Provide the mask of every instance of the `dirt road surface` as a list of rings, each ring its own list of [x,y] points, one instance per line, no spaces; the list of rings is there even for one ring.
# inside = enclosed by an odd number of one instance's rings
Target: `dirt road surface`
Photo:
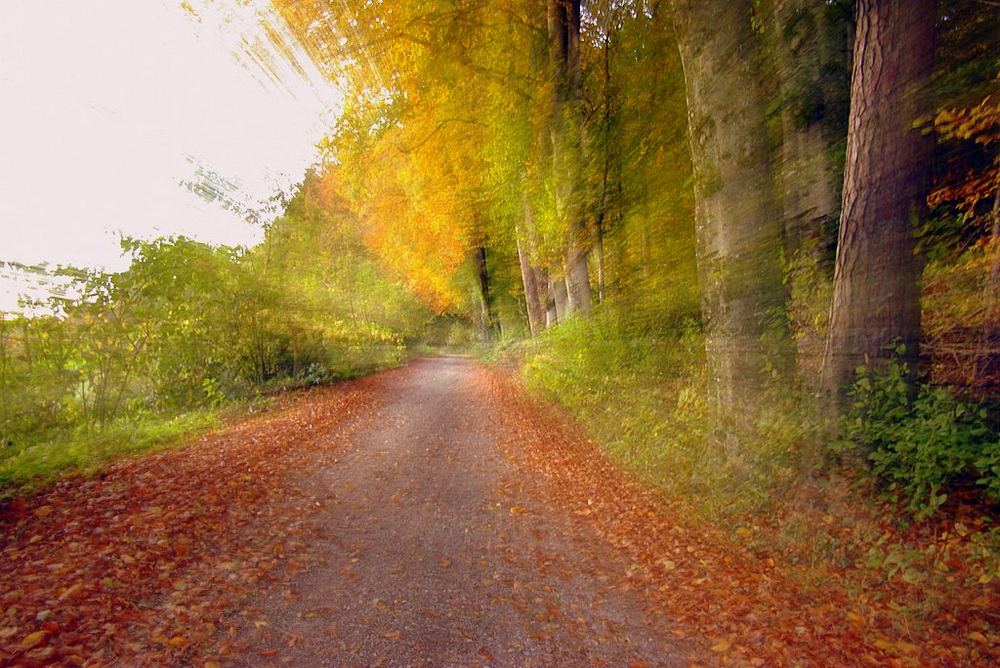
[[[312,520],[326,529],[317,561],[287,588],[259,597],[245,639],[249,644],[237,663],[268,666],[277,660],[292,665],[468,666],[473,665],[687,665],[687,652],[672,635],[669,620],[646,613],[644,600],[633,591],[616,587],[629,566],[592,531],[567,512],[548,506],[537,481],[520,477],[514,467],[518,454],[502,446],[496,418],[472,388],[473,362],[456,356],[416,361],[406,372],[385,374],[380,406],[356,419],[364,421],[335,463],[303,473],[304,483],[315,496],[331,500]]]

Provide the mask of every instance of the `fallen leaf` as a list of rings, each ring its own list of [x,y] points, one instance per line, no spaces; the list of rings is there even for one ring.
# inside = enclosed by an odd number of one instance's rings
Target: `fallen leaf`
[[[726,652],[730,649],[731,645],[731,641],[725,639],[721,639],[711,647],[712,652],[722,653]]]
[[[75,596],[83,590],[83,583],[76,583],[65,590],[59,595],[58,600],[61,601],[71,598]]]
[[[43,641],[44,641],[48,634],[48,632],[44,630],[40,630],[32,633],[23,638],[19,646],[22,651],[31,649]]]

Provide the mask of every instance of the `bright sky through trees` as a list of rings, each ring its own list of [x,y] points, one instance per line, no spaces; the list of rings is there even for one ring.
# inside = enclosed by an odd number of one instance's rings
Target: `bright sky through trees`
[[[259,240],[262,230],[246,223],[241,214],[195,195],[182,183],[199,181],[198,171],[213,172],[239,189],[233,197],[249,207],[300,180],[304,169],[316,159],[315,145],[340,111],[341,94],[319,74],[288,34],[268,33],[263,26],[271,11],[267,3],[145,1],[103,0],[93,3],[3,3],[0,14],[0,261],[123,268],[128,264],[120,255],[118,233],[144,238],[178,233],[214,243],[245,244]],[[28,289],[24,276],[0,271],[0,310],[14,306],[18,292]]]

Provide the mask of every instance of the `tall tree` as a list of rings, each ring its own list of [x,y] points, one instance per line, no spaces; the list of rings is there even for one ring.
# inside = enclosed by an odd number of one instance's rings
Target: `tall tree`
[[[568,236],[564,271],[565,275],[567,314],[575,312],[588,313],[591,308],[587,242],[581,200],[582,168],[583,164],[581,135],[583,126],[580,110],[581,80],[580,57],[581,0],[548,0],[548,28],[551,70],[554,77],[550,133],[552,149],[551,157],[555,190],[556,216],[563,220]],[[558,304],[560,288],[555,285],[553,290]]]
[[[760,81],[760,45],[752,27],[752,0],[678,0],[674,5],[674,20],[685,78],[688,104],[689,138],[694,175],[698,267],[710,378],[710,396],[724,423],[752,415],[769,370],[787,362],[788,353],[784,327],[784,296],[780,258],[781,233],[766,135],[765,103]]]
[[[935,23],[935,0],[858,0],[848,140],[830,330],[824,361],[823,379],[825,388],[838,396],[862,363],[878,363],[890,356],[892,344],[903,344],[907,363],[914,364],[918,350],[920,327],[920,263],[915,251],[914,224],[923,218],[929,185],[932,137],[914,129],[914,123],[929,109],[923,89],[933,66]]]

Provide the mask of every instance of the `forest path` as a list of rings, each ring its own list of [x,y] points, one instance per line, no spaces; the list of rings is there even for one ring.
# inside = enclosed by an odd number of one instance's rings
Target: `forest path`
[[[511,372],[457,357],[437,357],[352,381],[282,395],[267,412],[242,418],[178,447],[119,461],[96,476],[70,476],[32,495],[0,501],[0,668],[7,666],[420,666],[471,666],[838,665],[983,664],[990,636],[958,626],[928,643],[900,624],[889,597],[861,608],[846,587],[829,578],[807,589],[782,554],[734,543],[723,527],[712,526],[618,467],[563,411],[527,395]],[[987,593],[971,593],[963,620],[996,608]],[[967,652],[961,633],[977,645]]]
[[[634,589],[622,585],[630,564],[578,516],[551,503],[544,491],[544,476],[527,474],[518,466],[518,443],[503,440],[498,418],[475,384],[477,364],[462,357],[440,357],[415,361],[405,369],[378,375],[373,390],[381,396],[378,405],[359,413],[334,462],[320,463],[297,472],[291,484],[326,502],[309,520],[317,530],[312,561],[302,572],[256,597],[232,662],[241,665],[464,665],[686,665],[691,650],[674,637],[667,618],[647,612],[645,599]]]

